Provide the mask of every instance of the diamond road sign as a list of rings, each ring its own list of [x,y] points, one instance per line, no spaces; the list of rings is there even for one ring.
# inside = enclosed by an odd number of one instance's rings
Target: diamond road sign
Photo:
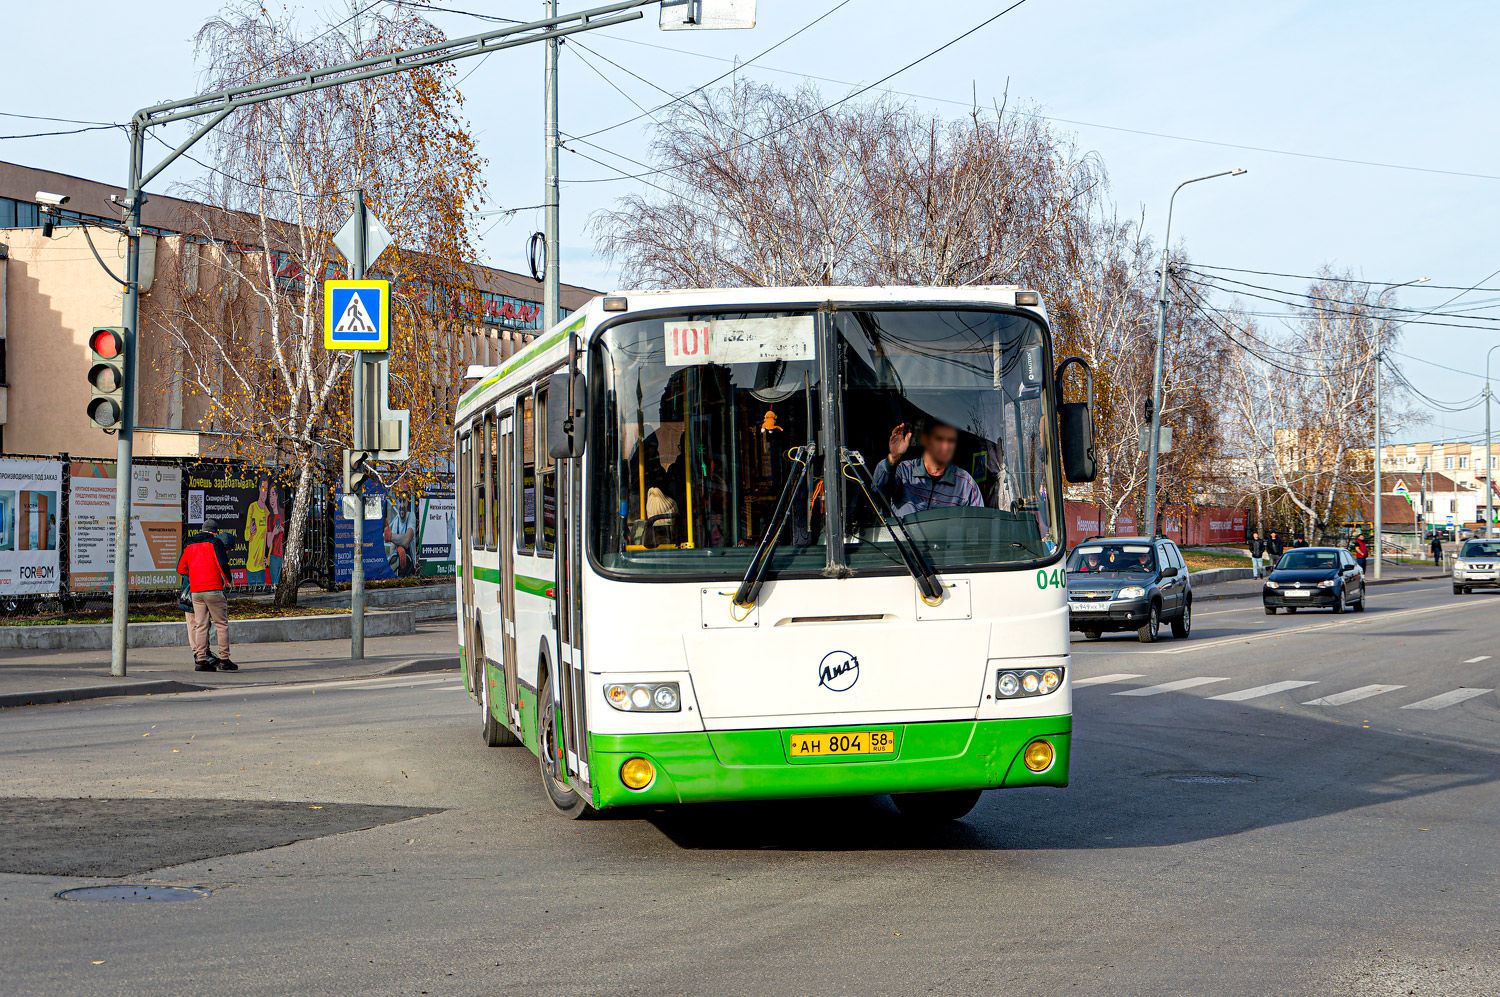
[[[325,282],[325,347],[329,349],[384,351],[389,350],[390,318],[390,282],[383,280],[329,280]]]

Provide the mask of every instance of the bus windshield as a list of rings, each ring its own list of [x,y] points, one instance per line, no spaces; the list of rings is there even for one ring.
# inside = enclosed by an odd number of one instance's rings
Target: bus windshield
[[[907,570],[889,519],[897,516],[927,565],[936,570],[1020,565],[1049,556],[1059,544],[1053,506],[1059,487],[1053,449],[1044,329],[1025,315],[979,309],[944,310],[891,307],[819,313],[808,310],[697,314],[627,321],[604,330],[591,356],[592,552],[604,570],[625,576],[732,578],[744,574],[756,548],[771,533],[777,504],[787,501],[769,573],[838,571],[883,573]],[[796,459],[807,442],[815,445],[804,476]],[[823,384],[823,371],[831,371],[837,385]],[[829,545],[830,523],[840,542]]]

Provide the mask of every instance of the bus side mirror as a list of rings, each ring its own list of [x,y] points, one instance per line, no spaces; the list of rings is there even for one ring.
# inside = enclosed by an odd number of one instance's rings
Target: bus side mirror
[[[547,394],[547,436],[549,455],[557,460],[582,456],[584,450],[586,421],[584,417],[585,379],[581,373],[571,375],[571,393],[569,370],[560,370],[549,376]]]
[[[1055,375],[1060,428],[1060,444],[1064,473],[1071,483],[1085,483],[1094,481],[1097,473],[1092,412],[1093,393],[1092,372],[1087,362],[1079,357],[1069,357],[1060,364]],[[1086,399],[1079,402],[1063,402],[1063,386],[1068,367],[1076,363],[1083,370],[1086,381]]]

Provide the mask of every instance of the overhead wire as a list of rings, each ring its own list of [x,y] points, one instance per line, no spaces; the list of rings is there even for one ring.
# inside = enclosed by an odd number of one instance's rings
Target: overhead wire
[[[1008,113],[1056,123],[1197,144],[1299,158],[1411,172],[1489,180],[1500,180],[1500,175],[1399,164],[1221,141],[1041,114],[1034,112],[1014,110]],[[733,62],[730,59],[621,36],[604,36],[609,40],[722,62]],[[881,91],[890,95],[972,108],[973,100],[961,100],[887,88]],[[853,82],[759,64],[759,70],[844,86],[856,86]]]
[[[733,63],[734,68],[713,78],[689,91],[675,96],[664,90],[672,99],[640,115],[586,133],[579,138],[586,138],[630,124],[646,116],[652,116],[665,109],[700,92],[751,65],[761,58],[802,34],[845,6],[853,0],[843,0],[814,19],[745,61],[727,60]],[[612,63],[626,72],[631,72],[616,63]]]
[[[1384,286],[1397,287],[1409,282],[1390,282],[1328,276],[1299,274],[1284,272],[1268,271],[1208,264],[1195,261],[1190,265],[1196,269],[1222,270],[1261,276],[1273,276],[1334,283],[1361,283],[1376,286]],[[1500,292],[1500,287],[1465,287],[1454,285],[1438,285],[1428,283],[1418,285],[1412,283],[1412,287],[1427,290],[1454,290]]]
[[[654,169],[642,174],[623,174],[619,177],[574,179],[571,183],[613,182],[621,179],[642,180],[647,177],[678,171],[705,161],[763,141],[788,130],[829,111],[871,90],[942,52],[986,27],[1024,4],[1028,0],[1015,0],[1009,6],[873,83],[859,88],[834,101],[787,124],[755,137],[746,139],[727,149],[717,151],[711,156],[703,156],[687,162]]]
[[[1409,308],[1375,302],[1360,301],[1328,297],[1312,294],[1289,291],[1279,288],[1245,282],[1212,274],[1199,273],[1200,276],[1226,284],[1283,294],[1296,295],[1308,301],[1324,302],[1368,309],[1379,309],[1389,312],[1405,312],[1423,316],[1433,314],[1444,314],[1432,309]],[[1462,316],[1475,321],[1487,321],[1500,323],[1500,318],[1491,318],[1483,316]],[[1197,272],[1194,264],[1178,264],[1178,269],[1190,272]]]

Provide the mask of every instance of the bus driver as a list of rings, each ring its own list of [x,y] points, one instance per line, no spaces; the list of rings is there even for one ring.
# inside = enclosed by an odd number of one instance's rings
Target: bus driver
[[[923,428],[921,434],[923,453],[919,459],[900,461],[910,445],[911,432],[903,422],[891,431],[887,459],[879,461],[872,476],[875,486],[887,496],[896,514],[902,516],[939,507],[963,506],[982,507],[984,503],[980,490],[970,474],[952,463],[958,443],[958,431],[954,426],[930,421]]]

